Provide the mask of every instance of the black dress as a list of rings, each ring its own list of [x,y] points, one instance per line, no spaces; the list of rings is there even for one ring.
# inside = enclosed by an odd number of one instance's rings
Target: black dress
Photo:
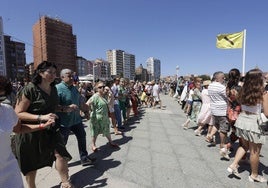
[[[19,134],[15,135],[15,154],[19,164],[22,173],[25,175],[29,172],[39,169],[46,166],[51,166],[55,160],[54,150],[55,150],[64,158],[69,161],[72,157],[71,156],[66,149],[64,144],[63,139],[59,131],[57,123],[54,127],[50,127],[50,129],[46,129],[29,133]],[[40,115],[44,115],[50,113],[54,113],[59,101],[56,88],[52,85],[51,94],[49,95],[34,84],[30,83],[29,85],[25,86],[21,93],[28,99],[32,102],[31,103],[27,111],[32,114]],[[22,120],[22,123],[28,123]]]

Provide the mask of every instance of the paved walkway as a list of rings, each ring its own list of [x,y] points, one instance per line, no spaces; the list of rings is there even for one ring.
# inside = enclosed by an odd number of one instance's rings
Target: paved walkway
[[[247,187],[252,188],[267,187],[267,184],[255,183],[249,183],[248,178],[250,168],[249,164],[242,164],[240,170],[242,177],[240,181],[227,173],[226,169],[233,159],[234,155],[231,154],[231,161],[227,161],[220,159],[219,150],[219,146],[212,147],[205,142],[204,136],[198,137],[194,135],[194,126],[187,130],[183,130],[181,125],[185,120],[185,116],[181,109],[179,104],[172,98],[167,95],[162,95],[163,106],[166,106],[165,110],[146,108],[142,109],[140,117],[136,118],[132,117],[127,125],[124,136],[116,136],[112,134],[114,141],[120,145],[121,149],[117,151],[106,145],[107,141],[105,137],[99,136],[97,140],[97,145],[101,150],[97,153],[93,153],[89,150],[90,154],[98,157],[94,166],[82,167],[80,164],[76,140],[73,134],[70,136],[67,147],[74,159],[69,163],[69,168],[72,181],[77,187],[105,187],[118,188],[122,187],[127,188],[158,188],[162,187],[169,188],[179,187],[184,188],[194,188],[199,187],[203,188],[236,187],[243,188]],[[37,188],[59,187],[60,180],[55,168],[43,168],[37,172]],[[261,157],[260,170],[267,179],[268,176],[268,170],[266,166],[268,163],[268,146],[266,145],[262,148]],[[86,128],[88,145],[91,143],[88,128]],[[86,121],[85,125],[89,125]]]

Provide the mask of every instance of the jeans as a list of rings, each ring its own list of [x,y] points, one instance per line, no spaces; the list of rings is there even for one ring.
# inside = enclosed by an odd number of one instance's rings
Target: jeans
[[[114,104],[114,111],[117,123],[118,127],[120,128],[122,126],[122,122],[121,111],[119,105],[120,104]]]
[[[70,127],[60,127],[60,131],[63,136],[65,145],[67,144],[68,138],[71,130],[75,135],[76,136],[78,143],[78,147],[81,161],[88,157],[88,153],[86,149],[86,133],[82,122],[74,125]]]
[[[122,112],[123,119],[126,120],[126,109],[127,111],[126,106],[126,101],[119,101],[120,109]]]

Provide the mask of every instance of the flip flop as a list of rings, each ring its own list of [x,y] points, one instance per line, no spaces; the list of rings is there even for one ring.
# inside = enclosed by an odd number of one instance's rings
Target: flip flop
[[[118,131],[113,134],[117,135],[122,135],[122,132],[120,131]]]

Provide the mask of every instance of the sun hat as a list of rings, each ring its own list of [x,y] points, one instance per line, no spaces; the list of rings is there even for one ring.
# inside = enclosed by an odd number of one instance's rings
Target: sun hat
[[[210,80],[207,80],[203,81],[203,86],[207,86],[212,82]]]

